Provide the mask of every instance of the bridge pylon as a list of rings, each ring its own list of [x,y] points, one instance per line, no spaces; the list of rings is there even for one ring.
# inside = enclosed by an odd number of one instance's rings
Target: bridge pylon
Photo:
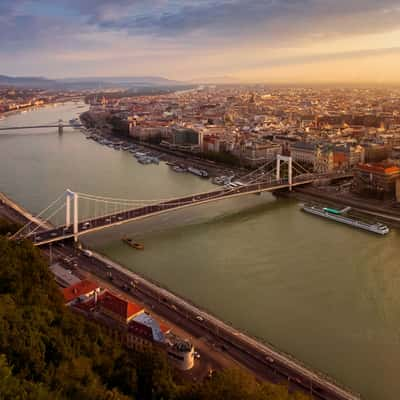
[[[287,163],[288,167],[288,180],[289,188],[290,192],[292,190],[293,174],[293,168],[292,170],[293,162],[292,158],[293,157],[280,155],[278,153],[277,158],[276,173],[276,177],[277,181],[281,181],[281,162]]]
[[[71,199],[73,202],[73,225],[74,241],[78,243],[78,232],[79,234],[78,227],[79,220],[78,197],[78,193],[74,192],[67,188],[66,193],[66,219],[65,224],[68,229],[71,225]]]

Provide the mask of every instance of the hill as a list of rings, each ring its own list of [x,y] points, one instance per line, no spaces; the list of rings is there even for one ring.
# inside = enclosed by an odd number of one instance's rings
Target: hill
[[[30,242],[14,242],[0,235],[0,399],[5,400],[58,400],[71,399],[100,400],[213,400],[217,399],[234,400],[306,400],[305,396],[298,394],[289,394],[285,386],[257,382],[253,377],[239,370],[228,370],[220,372],[204,383],[192,383],[177,377],[167,362],[164,354],[153,351],[141,352],[128,351],[115,339],[110,336],[99,326],[74,313],[63,304],[63,299],[46,262]],[[17,228],[0,221],[1,233]]]
[[[143,76],[133,77],[91,77],[79,78],[57,79],[49,79],[41,77],[13,77],[4,75],[0,75],[0,86],[8,86],[24,88],[35,88],[51,90],[82,90],[105,89],[117,88],[126,89],[145,87],[163,87],[184,85],[184,83],[160,77]]]

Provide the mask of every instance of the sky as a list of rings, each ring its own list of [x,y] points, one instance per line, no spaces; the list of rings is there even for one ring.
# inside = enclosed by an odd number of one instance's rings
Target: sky
[[[0,74],[16,76],[43,76],[51,78],[101,76],[158,76],[185,81],[223,77],[242,82],[266,82],[289,83],[313,82],[400,83],[400,0],[88,0],[0,0]]]

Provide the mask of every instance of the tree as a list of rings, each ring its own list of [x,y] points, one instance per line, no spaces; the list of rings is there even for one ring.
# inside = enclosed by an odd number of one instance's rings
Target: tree
[[[106,334],[100,326],[84,319],[64,306],[62,297],[48,266],[38,250],[28,241],[12,241],[0,236],[0,400],[57,400],[74,399],[97,400],[212,400],[216,399],[233,400],[274,400],[303,399],[299,397],[290,397],[286,387],[259,383],[251,376],[240,370],[228,370],[219,372],[210,380],[203,384],[192,385],[187,382],[177,382],[164,354],[157,351],[134,352],[123,349],[119,343]]]

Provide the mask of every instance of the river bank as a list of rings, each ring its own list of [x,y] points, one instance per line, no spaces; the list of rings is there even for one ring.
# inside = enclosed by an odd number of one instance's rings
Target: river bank
[[[0,121],[6,119],[11,116],[21,114],[26,112],[30,112],[38,110],[49,107],[54,107],[58,105],[61,105],[66,103],[71,102],[71,99],[61,99],[53,102],[50,102],[39,105],[34,105],[23,107],[21,108],[0,113]],[[72,101],[78,102],[79,100],[76,99]]]
[[[104,128],[107,124],[100,116],[97,121],[88,111],[80,115],[81,120],[88,132],[91,132],[108,140],[118,141],[122,141],[126,144],[133,144],[143,150],[150,150],[161,155],[163,160],[172,163],[182,166],[184,168],[193,167],[203,169],[207,171],[210,177],[214,177],[223,175],[228,176],[234,176],[239,177],[249,172],[247,169],[232,165],[225,164],[209,160],[205,158],[201,158],[198,154],[170,149],[164,146],[158,145],[143,141],[139,141],[128,135],[117,135],[112,132],[110,127]]]

